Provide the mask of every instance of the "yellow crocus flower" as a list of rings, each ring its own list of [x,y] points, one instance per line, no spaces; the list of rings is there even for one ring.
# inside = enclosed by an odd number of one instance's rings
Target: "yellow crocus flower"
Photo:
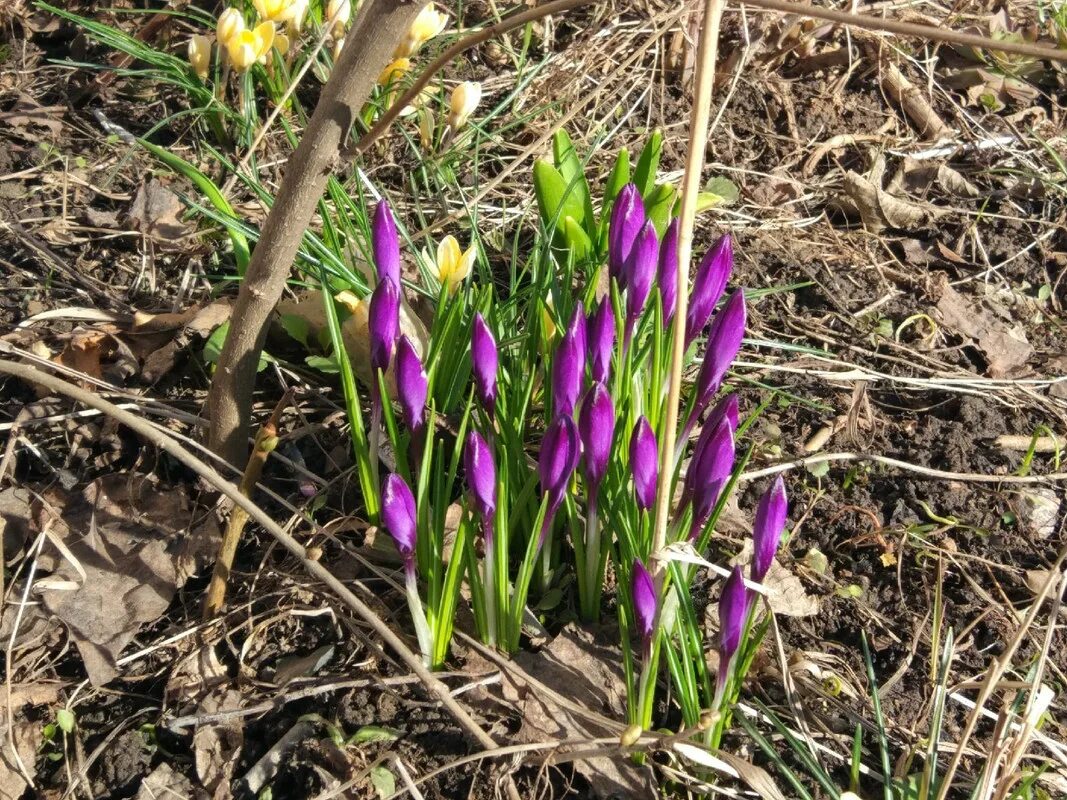
[[[221,45],[226,46],[232,38],[246,28],[245,22],[239,9],[231,7],[224,10],[219,16],[216,29],[217,39]]]
[[[377,80],[378,85],[387,86],[402,79],[406,73],[410,70],[411,64],[410,60],[406,58],[398,58],[393,61],[382,71]]]
[[[453,131],[460,130],[467,121],[479,104],[482,94],[482,89],[479,83],[467,81],[458,85],[453,91],[450,98],[450,109],[448,117],[448,124]]]
[[[407,57],[415,53],[423,43],[440,34],[447,27],[448,19],[446,14],[438,11],[432,2],[424,6],[409,30],[405,38],[398,46],[394,54],[395,58]]]
[[[206,80],[209,71],[212,43],[211,37],[204,35],[193,35],[188,42],[188,59],[194,71],[201,80]]]
[[[290,16],[293,12],[293,4],[292,0],[253,0],[253,4],[260,19],[264,21],[281,22],[287,22]]]
[[[326,10],[326,20],[331,26],[332,35],[334,39],[340,39],[344,37],[345,29],[351,17],[351,4],[350,0],[329,0]]]
[[[454,295],[460,284],[470,275],[476,255],[474,243],[465,251],[461,252],[459,242],[453,235],[448,235],[438,244],[435,266],[437,279],[443,287],[447,287],[449,295]]]
[[[270,22],[264,22],[252,29],[245,29],[231,37],[227,43],[227,48],[230,59],[235,69],[239,71],[245,71],[258,61],[265,60],[271,49],[275,34],[274,24]]]

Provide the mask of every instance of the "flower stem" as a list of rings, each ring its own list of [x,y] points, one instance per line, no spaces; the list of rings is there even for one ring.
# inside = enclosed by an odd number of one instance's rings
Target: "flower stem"
[[[481,521],[485,548],[483,566],[483,594],[485,601],[488,643],[491,646],[496,646],[498,640],[497,625],[497,594],[495,586],[495,562],[496,558],[493,534],[492,523],[487,517],[483,517]]]
[[[586,622],[595,622],[598,618],[601,583],[599,573],[601,543],[600,528],[597,511],[598,487],[591,487],[587,498],[585,544],[585,579],[580,587],[582,615]]]
[[[419,594],[415,568],[414,559],[409,557],[405,565],[406,590],[408,603],[424,664],[429,667],[432,662],[433,639],[425,615]]]

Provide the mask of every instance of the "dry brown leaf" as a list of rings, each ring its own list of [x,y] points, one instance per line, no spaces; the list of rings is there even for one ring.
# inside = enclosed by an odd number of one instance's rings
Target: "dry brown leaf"
[[[1009,377],[1023,371],[1034,351],[1026,338],[1025,331],[1020,325],[1010,326],[984,307],[979,301],[967,298],[950,286],[946,275],[941,273],[934,293],[938,298],[934,312],[941,324],[974,341],[988,363],[988,374],[995,379]]]
[[[63,105],[49,106],[42,106],[28,94],[20,93],[13,107],[8,111],[0,113],[0,123],[13,129],[18,136],[30,140],[39,140],[43,129],[54,138],[62,132],[63,124],[60,118],[66,110]]]
[[[50,531],[61,538],[86,574],[84,581],[71,560],[46,546],[39,561],[41,569],[52,572],[53,577],[79,585],[76,590],[44,589],[41,604],[68,627],[93,685],[104,685],[118,675],[117,657],[143,626],[164,614],[179,585],[181,559],[192,515],[184,491],[160,487],[144,476],[133,474],[110,474],[87,486],[81,498],[71,498]]]
[[[33,779],[36,775],[35,763],[37,750],[43,742],[43,732],[41,723],[20,721],[15,723],[14,729],[0,738],[0,800],[17,800],[22,797],[29,786],[26,777]],[[25,775],[18,765],[19,759],[25,771]],[[15,751],[10,747],[13,739]],[[19,757],[16,761],[15,754]]]
[[[625,719],[625,687],[617,647],[601,645],[595,642],[591,633],[572,624],[563,630],[547,647],[536,653],[521,652],[515,660],[525,672],[579,706],[615,719]],[[523,742],[608,736],[614,733],[561,705],[536,687],[522,681],[517,672],[504,671],[503,690],[505,699],[519,710],[523,721],[516,738]],[[603,757],[574,762],[576,769],[589,780],[597,797],[653,797],[654,793],[651,771],[628,760]]]
[[[227,300],[218,300],[202,307],[193,307],[181,313],[152,315],[138,314],[130,331],[121,337],[143,361],[141,373],[145,380],[154,383],[174,369],[181,354],[194,344],[206,338],[220,325],[228,320],[232,310]]]
[[[887,191],[893,194],[925,195],[935,188],[950,196],[976,198],[981,195],[981,191],[961,173],[945,164],[936,164],[907,157],[887,187]]]
[[[173,769],[166,761],[157,766],[142,782],[133,800],[178,800],[182,798],[190,800],[206,800],[210,796],[202,787],[196,786],[187,777]]]
[[[76,331],[62,352],[51,360],[86,376],[99,380],[103,380],[102,360],[111,353],[110,337],[105,333],[98,331]],[[93,384],[88,382],[82,382],[86,388],[92,388]]]
[[[194,765],[201,782],[215,800],[231,797],[230,787],[233,774],[244,742],[242,726],[238,718],[226,721],[204,725],[197,728],[193,737]],[[242,693],[234,689],[220,687],[208,695],[198,708],[198,713],[204,715],[240,709],[243,704]]]
[[[1000,111],[1009,105],[1026,105],[1035,101],[1040,97],[1040,92],[1036,87],[1025,81],[980,67],[971,67],[948,73],[945,79],[948,85],[964,92],[970,105],[986,108],[994,112]]]
[[[140,187],[128,212],[128,219],[137,230],[161,244],[173,248],[176,242],[186,237],[190,230],[189,226],[180,219],[184,209],[183,204],[176,194],[167,188],[158,180],[153,178]]]
[[[931,208],[925,207],[911,201],[891,195],[869,179],[849,170],[845,175],[843,186],[846,196],[841,206],[847,211],[851,207],[860,218],[868,230],[876,234],[888,228],[911,231],[924,228],[928,225],[934,212]]]

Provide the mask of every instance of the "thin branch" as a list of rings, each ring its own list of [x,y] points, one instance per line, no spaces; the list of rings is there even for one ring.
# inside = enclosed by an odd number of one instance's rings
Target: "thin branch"
[[[102,412],[133,431],[152,445],[171,455],[236,504],[298,560],[309,574],[323,583],[347,606],[366,622],[418,677],[426,687],[445,707],[464,731],[481,747],[496,749],[496,743],[452,696],[448,688],[423,665],[422,661],[381,618],[321,564],[308,558],[305,549],[254,502],[242,494],[238,487],[224,478],[212,467],[188,451],[169,434],[142,418],[120,408],[91,392],[74,385],[56,376],[23,364],[0,360],[0,373],[13,376],[31,384],[37,384]]]

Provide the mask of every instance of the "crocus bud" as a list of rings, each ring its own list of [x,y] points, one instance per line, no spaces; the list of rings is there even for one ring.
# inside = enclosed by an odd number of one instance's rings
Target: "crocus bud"
[[[724,291],[732,270],[733,260],[732,241],[730,235],[726,234],[715,243],[702,260],[695,275],[688,305],[686,325],[686,346],[692,343],[700,334],[706,326],[716,306]]]
[[[434,3],[428,3],[419,13],[409,30],[405,38],[398,46],[394,54],[394,58],[410,56],[415,53],[423,43],[440,34],[448,24],[448,16],[436,10]]]
[[[396,352],[396,379],[397,395],[405,425],[414,433],[421,432],[425,424],[425,412],[428,389],[428,377],[420,358],[409,338],[402,335],[399,339]]]
[[[471,431],[467,437],[464,453],[464,467],[473,505],[483,521],[488,521],[493,517],[496,507],[496,472],[492,453],[485,439],[476,431]]]
[[[570,415],[561,415],[556,417],[546,431],[542,441],[538,464],[541,489],[550,498],[550,508],[557,508],[567,490],[570,479],[579,461],[581,448],[578,431]]]
[[[458,85],[452,92],[450,99],[450,108],[447,120],[448,125],[453,131],[457,131],[464,126],[479,104],[482,94],[482,88],[480,83],[467,81]]]
[[[609,272],[622,290],[626,285],[626,262],[633,244],[645,222],[646,216],[644,205],[636,185],[631,183],[624,186],[615,199],[612,209],[608,237],[608,254]]]
[[[572,416],[580,394],[584,369],[584,353],[579,346],[579,332],[577,327],[572,325],[566,331],[557,347],[552,366],[552,386],[554,411],[556,415]]]
[[[655,504],[658,478],[659,457],[657,439],[646,417],[640,416],[632,433],[630,444],[630,467],[632,472],[637,503],[641,510],[646,511]]]
[[[595,493],[606,473],[610,457],[614,434],[615,418],[614,406],[610,394],[602,383],[595,382],[585,396],[579,416],[579,430],[584,452],[586,476],[590,486],[591,493]]]
[[[606,384],[610,377],[616,332],[614,312],[609,299],[605,296],[588,320],[588,358],[592,380]]]
[[[199,80],[206,80],[209,72],[212,43],[210,37],[203,35],[194,35],[188,41],[188,60]]]
[[[399,240],[393,216],[387,200],[380,200],[377,205],[372,226],[372,248],[379,281],[392,280],[398,289],[401,285],[400,266],[400,253]]]
[[[713,511],[723,487],[731,475],[735,459],[735,445],[733,431],[728,419],[723,419],[710,433],[702,432],[686,475],[683,497],[691,498],[693,505],[693,521],[689,539],[696,539]]]
[[[399,296],[397,286],[392,280],[387,279],[379,282],[371,298],[368,314],[368,323],[370,342],[370,360],[372,369],[387,370],[393,354],[399,330]]]
[[[635,559],[631,576],[631,593],[634,609],[636,626],[642,642],[643,649],[646,653],[650,651],[657,609],[657,598],[654,583],[651,576],[641,561]]]
[[[695,409],[698,414],[706,408],[711,398],[719,389],[730,365],[736,357],[741,345],[745,329],[746,313],[744,294],[742,289],[738,289],[727,301],[723,308],[716,316],[710,329],[702,366],[696,382],[697,398]]]
[[[326,22],[330,25],[333,39],[344,38],[345,28],[351,16],[351,4],[350,0],[329,0],[326,7]]]
[[[406,74],[411,70],[411,63],[409,59],[405,58],[398,58],[388,64],[378,77],[377,84],[381,86],[386,87],[403,79]]]
[[[735,566],[725,583],[719,601],[720,645],[720,681],[723,680],[723,673],[727,671],[731,661],[739,646],[747,609],[747,591],[740,566]]]
[[[584,372],[585,359],[587,348],[587,324],[583,306],[579,305],[575,307],[568,328],[569,331],[573,331],[577,348],[582,360],[582,368]]]
[[[647,301],[657,269],[659,244],[654,224],[649,220],[642,226],[631,248],[625,263],[626,282],[628,287],[627,308],[627,316],[631,324],[639,318]]]
[[[493,415],[497,396],[498,352],[495,340],[481,314],[476,313],[473,324],[471,349],[473,372],[477,397],[488,414]]]
[[[680,228],[680,222],[676,217],[670,224],[665,232],[660,246],[657,279],[663,310],[663,321],[664,327],[668,326],[674,316],[677,301],[678,255]]]
[[[236,8],[230,7],[224,10],[218,18],[216,32],[218,42],[223,46],[227,46],[231,38],[245,29],[245,22],[240,10]]]
[[[728,421],[731,429],[736,432],[739,422],[739,412],[738,399],[736,393],[731,393],[718,402],[709,414],[704,425],[704,430],[714,430],[724,418]]]
[[[787,498],[783,478],[779,475],[768,490],[760,499],[756,510],[753,527],[753,545],[754,549],[751,567],[751,576],[753,581],[762,581],[768,572],[773,561],[785,526],[788,507]]]
[[[382,491],[382,502],[381,517],[383,526],[395,541],[398,552],[408,563],[412,558],[416,548],[417,526],[416,508],[413,494],[405,481],[395,473],[391,473],[385,480]]]

